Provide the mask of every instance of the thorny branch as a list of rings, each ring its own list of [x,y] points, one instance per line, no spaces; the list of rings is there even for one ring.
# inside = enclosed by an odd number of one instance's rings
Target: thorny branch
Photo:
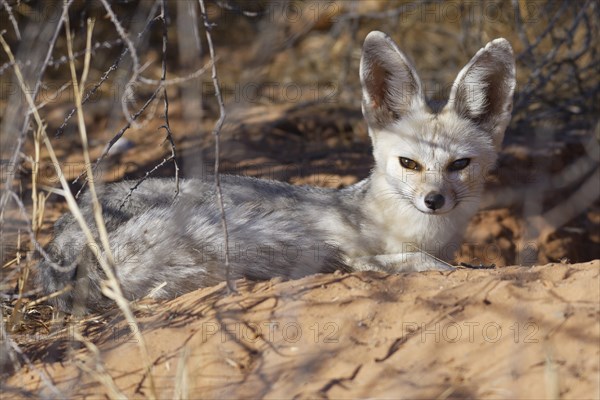
[[[10,6],[6,0],[1,0],[2,4],[6,11],[8,15],[8,17],[13,27],[15,34],[18,40],[21,40],[21,34],[16,20],[12,12],[12,10]]]
[[[119,208],[123,207],[136,189],[153,173],[169,161],[173,163],[175,171],[175,189],[174,200],[179,193],[180,188],[179,175],[179,167],[176,158],[176,149],[169,121],[169,103],[168,99],[167,88],[165,84],[167,71],[166,62],[167,55],[168,35],[167,27],[168,19],[166,5],[164,0],[161,0],[160,13],[158,17],[162,22],[162,57],[160,85],[158,89],[162,89],[164,105],[164,119],[165,123],[158,128],[165,129],[166,133],[165,141],[169,141],[171,149],[171,155],[158,164],[145,174],[130,190],[121,203]]]
[[[138,55],[133,42],[131,40],[115,14],[107,0],[100,0],[102,3],[107,13],[117,32],[128,48],[133,64],[133,72],[126,87],[130,90],[138,79],[141,69]],[[124,114],[130,124],[135,124],[134,120],[131,117],[128,109],[126,100],[128,96],[126,92],[121,101],[121,103]]]
[[[229,238],[221,185],[219,172],[220,162],[220,132],[226,117],[226,113],[222,96],[216,68],[215,55],[211,32],[212,26],[208,20],[204,0],[199,0],[199,3],[204,25],[211,61],[212,59],[212,80],[219,107],[219,118],[216,123],[212,133],[215,138],[215,167],[214,176],[218,203],[221,213],[221,220],[224,237],[224,245],[225,249],[224,256],[226,271],[226,278],[227,286],[230,292],[236,292],[235,284],[232,280],[229,258]]]
[[[82,104],[84,104],[95,94],[98,89],[109,77],[111,73],[115,71],[118,67],[124,55],[129,51],[126,47],[115,61],[102,76],[98,82],[88,91],[82,101]],[[75,113],[76,111],[76,107],[73,107],[62,123],[57,129],[55,133],[55,137],[60,136],[63,132],[68,122]]]
[[[92,170],[95,171],[102,160],[107,156],[111,149],[114,145],[124,134],[131,126],[131,122],[128,121],[113,137],[109,142],[105,148],[102,153],[95,162]],[[131,118],[134,122],[138,118],[155,99],[162,87],[157,87],[152,94],[144,104],[136,113],[131,116]],[[85,170],[72,182],[76,183],[81,177],[85,175]],[[77,199],[85,187],[85,183],[80,189],[76,195]]]
[[[122,39],[119,38],[113,41],[96,42],[91,49],[92,53],[96,53],[96,50],[103,49],[112,49],[114,46],[122,44]],[[56,69],[62,65],[67,63],[71,61],[70,57],[64,55],[56,59],[52,57],[50,59],[47,66],[52,67]],[[9,61],[5,63],[0,66],[0,75],[2,75],[8,68],[12,67],[13,63]],[[81,57],[85,55],[86,51],[83,50],[81,51],[74,52],[74,59]],[[25,66],[29,67],[31,64],[31,60],[24,60],[20,61],[21,67]]]
[[[169,122],[169,106],[167,88],[164,84],[166,80],[166,75],[167,71],[166,66],[168,38],[167,22],[168,20],[166,5],[164,0],[161,1],[161,11],[160,18],[162,21],[163,30],[162,31],[162,61],[161,84],[163,88],[164,110],[164,117],[165,123],[160,127],[166,130],[166,138],[169,142],[171,147],[171,155],[169,158],[173,163],[175,171],[175,198],[179,193],[179,167],[176,158],[176,150]]]
[[[166,90],[169,85],[179,84],[188,80],[194,79],[203,74],[210,65],[205,65],[188,75],[171,79],[166,79],[166,50],[168,45],[167,26],[167,15],[163,19],[162,10],[166,11],[166,5],[161,5],[161,14],[153,20],[161,20],[163,25],[162,71],[160,80],[155,80],[146,78],[140,75],[138,76],[139,82],[151,85],[159,85],[152,94],[139,110],[130,116],[126,124],[109,142],[102,153],[94,163],[92,171],[96,171],[99,165],[108,155],[111,149],[116,143],[155,99],[162,90],[164,97],[164,112],[165,124],[159,127],[167,131],[166,140],[171,144],[171,155],[162,161],[150,170],[146,172],[145,176],[138,181],[125,198],[122,204],[124,205],[126,201],[137,187],[157,170],[171,160],[175,166],[176,184],[175,197],[179,191],[179,167],[176,160],[176,150],[169,121],[169,103]],[[129,47],[126,47],[113,64],[103,75],[99,81],[87,94],[84,100],[84,104],[95,93],[99,86],[107,80],[109,76],[119,65],[124,55],[129,52]],[[56,135],[60,135],[74,112],[74,108],[65,119],[57,131]],[[72,182],[76,183],[86,174],[83,170]],[[87,179],[77,193],[76,198],[78,198],[86,186]]]
[[[600,81],[597,74],[592,72],[597,66],[597,51],[593,43],[597,40],[598,19],[600,10],[597,2],[588,0],[574,8],[569,0],[564,0],[560,3],[550,2],[545,8],[544,13],[552,16],[544,29],[533,39],[529,40],[525,24],[519,11],[519,3],[514,1],[515,21],[519,37],[525,39],[526,48],[517,55],[517,60],[523,63],[529,69],[527,81],[519,89],[515,97],[513,125],[520,131],[525,131],[549,120],[560,119],[567,126],[582,127],[582,117],[590,115],[600,99]],[[566,13],[572,14],[569,25],[562,23]],[[540,48],[547,41],[551,42],[550,50]]]

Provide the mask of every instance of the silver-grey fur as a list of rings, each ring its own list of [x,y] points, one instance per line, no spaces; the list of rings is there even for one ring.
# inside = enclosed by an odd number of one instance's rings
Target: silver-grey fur
[[[498,38],[480,50],[459,74],[453,86],[448,104],[439,112],[431,112],[426,105],[420,80],[414,68],[392,40],[381,32],[371,32],[366,38],[361,61],[361,81],[363,89],[363,110],[372,140],[375,165],[369,178],[342,190],[297,186],[245,177],[223,176],[222,185],[229,236],[232,278],[268,279],[276,276],[291,278],[340,269],[349,270],[414,271],[450,269],[449,261],[460,244],[467,224],[478,208],[486,172],[494,163],[510,116],[515,82],[514,57],[509,42]],[[224,280],[224,240],[213,182],[183,179],[179,196],[173,201],[173,180],[151,179],[144,182],[122,208],[119,208],[134,182],[122,182],[101,187],[99,194],[117,276],[127,299],[138,299],[151,294],[155,298],[171,298],[200,287],[205,287]],[[51,299],[61,310],[71,311],[74,304],[81,304],[86,310],[99,310],[110,304],[100,291],[103,274],[76,221],[69,213],[55,224],[55,237],[47,249],[53,261],[64,268],[57,268],[46,260],[40,262],[38,280],[47,295],[60,290],[70,283],[74,289]],[[95,227],[91,198],[87,193],[79,204],[89,226]],[[407,167],[406,159],[419,167]],[[433,194],[437,200],[434,206],[429,199]]]
[[[224,258],[224,238],[215,193],[214,183],[195,179],[180,181],[180,195],[173,201],[174,181],[166,179],[148,179],[136,190],[123,208],[119,210],[120,204],[134,183],[126,181],[107,185],[98,193],[116,265],[116,272],[127,299],[138,299],[148,295],[152,289],[166,282],[165,286],[154,293],[154,298],[171,298],[198,288],[213,285],[225,279]],[[276,277],[295,278],[319,272],[330,272],[345,268],[337,245],[319,226],[318,219],[333,212],[353,226],[361,225],[363,217],[357,206],[364,191],[352,189],[338,191],[330,189],[294,186],[279,182],[234,176],[222,176],[225,211],[229,225],[230,262],[233,278],[245,277],[260,280]],[[39,280],[48,294],[62,289],[66,283],[73,283],[76,288],[54,299],[54,303],[62,310],[70,310],[75,297],[89,309],[98,311],[111,303],[100,293],[100,282],[104,277],[92,252],[86,249],[86,240],[73,216],[66,213],[55,225],[56,236],[48,247],[49,254],[62,265],[77,265],[69,271],[60,271],[43,260],[39,269]],[[91,196],[87,192],[79,204],[89,226],[94,226]],[[332,211],[332,200],[337,206]]]

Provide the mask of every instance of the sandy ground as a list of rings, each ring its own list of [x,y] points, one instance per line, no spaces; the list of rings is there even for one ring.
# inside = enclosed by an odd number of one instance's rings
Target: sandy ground
[[[239,294],[226,295],[225,285],[195,291],[169,302],[139,304],[137,314],[149,352],[156,395],[160,398],[393,398],[600,399],[600,260],[574,265],[554,264],[532,267],[509,267],[492,270],[467,270],[390,275],[371,273],[317,275],[294,281],[238,282]],[[75,339],[74,330],[58,332],[55,338],[33,342],[27,350],[37,358],[34,369],[27,367],[6,381],[3,398],[18,398],[26,391],[37,395],[94,398],[113,396],[117,390],[132,399],[150,396],[150,379],[145,372],[138,347],[126,323],[116,312],[79,323],[76,328],[91,338],[101,355],[102,364]],[[42,375],[52,380],[59,393],[53,393],[42,383]],[[68,352],[70,362],[58,361]]]
[[[456,261],[493,263],[502,268],[491,270],[462,270],[393,276],[375,273],[319,275],[294,281],[238,282],[239,294],[228,294],[224,284],[190,293],[167,303],[139,303],[136,313],[149,352],[156,395],[160,398],[380,398],[600,399],[600,209],[597,200],[587,210],[548,236],[531,231],[518,196],[503,204],[505,188],[521,188],[527,184],[526,164],[546,156],[541,149],[525,152],[522,144],[512,139],[501,154],[499,171],[490,178],[483,210],[472,221]],[[65,329],[42,304],[26,314],[22,331],[11,334],[31,363],[22,367],[3,380],[3,398],[42,397],[67,398],[150,397],[152,390],[137,343],[127,323],[117,311],[101,316],[92,316]],[[372,162],[368,138],[359,111],[337,107],[330,110],[318,104],[315,108],[258,110],[239,117],[244,123],[231,122],[223,138],[223,169],[228,172],[304,184],[339,187],[354,183],[368,174]],[[156,164],[165,148],[151,146],[157,139],[139,131],[129,137],[138,144],[103,170],[108,181],[139,176]],[[174,124],[178,135],[180,163],[184,176],[190,176],[201,161],[211,174],[211,141],[197,137],[189,126]],[[52,198],[47,204],[40,241],[48,242],[52,224],[66,208],[64,203]],[[581,146],[560,146],[557,157],[572,158],[582,154]],[[565,197],[547,193],[541,201],[548,209]],[[66,147],[58,147],[67,161],[79,162],[81,156]],[[534,252],[528,255],[522,246],[534,243]],[[167,167],[157,172],[159,176],[173,176]],[[504,266],[516,264],[539,265],[532,267]],[[102,149],[102,141],[92,149],[97,153]]]

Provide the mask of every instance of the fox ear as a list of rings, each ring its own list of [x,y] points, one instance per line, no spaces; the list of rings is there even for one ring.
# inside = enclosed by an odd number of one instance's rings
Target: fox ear
[[[452,87],[448,103],[446,108],[452,108],[461,116],[469,119],[491,134],[493,142],[496,148],[500,147],[504,136],[504,132],[510,120],[515,86],[515,62],[512,48],[507,40],[500,38],[494,40],[478,51],[468,64],[459,73]]]
[[[423,107],[425,103],[420,80],[414,68],[392,39],[382,32],[374,31],[367,35],[363,47],[360,68],[360,73],[363,95],[363,113],[369,125],[373,127],[382,127],[402,118],[417,107]]]

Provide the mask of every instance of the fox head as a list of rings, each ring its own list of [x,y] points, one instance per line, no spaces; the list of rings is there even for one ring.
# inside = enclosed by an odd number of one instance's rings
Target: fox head
[[[460,72],[453,84],[448,102],[441,111],[434,113],[427,106],[421,81],[409,60],[391,39],[383,33],[375,31],[366,36],[361,59],[360,72],[363,95],[362,108],[373,144],[375,163],[374,174],[386,184],[386,194],[393,193],[425,214],[438,215],[446,214],[458,208],[477,209],[486,173],[494,164],[511,116],[513,92],[515,87],[515,69],[513,51],[507,40],[501,38],[494,40],[478,51]]]

